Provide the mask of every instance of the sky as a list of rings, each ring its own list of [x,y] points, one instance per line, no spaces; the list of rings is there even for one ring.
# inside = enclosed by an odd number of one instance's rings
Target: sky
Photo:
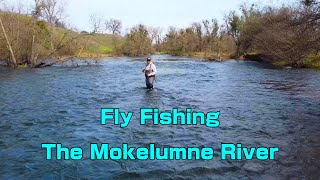
[[[89,31],[91,29],[89,21],[91,15],[95,15],[100,16],[106,19],[114,18],[122,21],[124,26],[123,31],[125,33],[127,29],[137,24],[143,24],[154,27],[160,27],[166,30],[169,26],[173,26],[181,28],[187,27],[194,22],[199,22],[205,19],[210,19],[214,18],[221,22],[223,21],[223,17],[232,10],[239,10],[240,5],[244,3],[250,4],[254,3],[260,6],[267,5],[278,5],[284,2],[289,2],[285,0],[65,0],[64,9],[65,9],[67,25],[75,28],[80,31],[84,30]],[[8,0],[12,3],[22,2],[24,3],[29,2],[29,6],[31,9],[33,0]]]

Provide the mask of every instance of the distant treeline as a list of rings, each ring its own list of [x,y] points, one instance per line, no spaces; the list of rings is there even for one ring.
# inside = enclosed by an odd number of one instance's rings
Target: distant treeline
[[[38,67],[42,65],[42,60],[51,58],[53,59],[76,56],[81,57],[107,54],[137,56],[152,54],[156,52],[186,56],[200,56],[219,60],[225,58],[246,58],[267,61],[284,65],[289,65],[297,67],[303,67],[313,63],[320,67],[320,0],[299,0],[294,4],[277,7],[260,7],[254,4],[240,6],[240,12],[232,11],[224,18],[224,23],[220,24],[215,19],[196,22],[185,28],[170,27],[164,34],[162,28],[149,27],[141,24],[132,27],[128,33],[121,37],[122,21],[113,19],[106,20],[96,15],[90,16],[91,32],[78,32],[67,27],[63,21],[64,10],[62,0],[34,0],[34,8],[32,12],[20,12],[18,8],[8,8],[3,0],[0,15],[0,59],[6,59],[10,65],[16,67],[20,64],[27,64],[33,67]],[[109,30],[110,34],[103,34]]]
[[[179,29],[171,26],[166,34],[162,37],[159,29],[149,29],[142,25],[133,28],[130,33],[126,36],[126,42],[124,46],[125,53],[129,55],[138,55],[142,54],[153,53],[154,50],[174,55],[197,55],[206,56],[213,59],[228,58],[246,58],[272,62],[299,67],[314,65],[320,68],[320,2],[316,0],[298,0],[296,4],[284,5],[280,7],[259,7],[253,4],[249,6],[245,5],[240,7],[241,13],[234,11],[230,12],[225,18],[223,24],[219,25],[216,19],[193,23],[190,27],[183,29]]]

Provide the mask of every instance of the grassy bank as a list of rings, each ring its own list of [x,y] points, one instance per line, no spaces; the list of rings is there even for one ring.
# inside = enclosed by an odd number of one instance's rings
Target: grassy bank
[[[63,60],[69,58],[77,57],[82,58],[94,58],[107,57],[119,55],[119,50],[124,41],[123,37],[110,34],[97,34],[81,33],[63,26],[52,26],[48,23],[42,20],[37,19],[31,16],[17,13],[7,12],[0,12],[0,17],[3,23],[4,31],[1,27],[0,34],[0,59],[7,60],[11,66],[22,67],[29,66],[36,67],[47,59]]]
[[[309,68],[320,69],[320,53],[317,53],[310,55],[307,57],[303,58],[303,59],[300,66],[302,68]],[[290,62],[282,60],[278,60],[272,63],[272,64],[276,66],[291,66]]]
[[[62,51],[57,53],[55,58],[58,59],[65,59],[74,57],[83,58],[96,58],[116,56],[119,55],[118,48],[119,47],[123,44],[124,40],[124,38],[120,36],[109,34],[85,34],[72,31],[62,28],[54,28],[54,32],[56,37],[58,37],[62,40],[64,34],[69,33],[69,36],[75,37],[74,44],[74,49],[72,49],[73,53],[71,54]],[[71,43],[70,46],[72,45]]]
[[[274,60],[266,55],[259,54],[255,53],[249,53],[245,55],[244,56],[244,60],[248,60],[262,62],[270,63],[274,65],[275,66],[281,67],[292,66],[292,62],[287,60],[278,60],[276,59]],[[309,68],[320,69],[320,53],[314,53],[310,55],[304,58],[303,58],[298,67],[299,68]]]
[[[200,52],[180,53],[182,52],[171,53],[167,52],[160,52],[160,54],[169,54],[175,56],[181,56],[190,57],[201,58],[214,61],[223,61],[225,60],[235,58],[230,54],[226,53],[222,53],[219,55],[218,53]]]
[[[119,55],[118,48],[123,44],[124,40],[124,38],[120,36],[116,36],[108,34],[96,34],[94,35],[83,35],[83,37],[81,37],[81,41],[83,45],[78,54],[76,55],[79,57],[99,57],[110,56]]]
[[[307,57],[303,59],[303,63],[306,68],[313,68],[320,69],[320,52],[318,52],[313,54],[312,54]]]
[[[186,56],[192,57],[203,58],[209,60],[217,61],[221,61],[229,59],[233,58],[232,57],[232,55],[225,53],[218,54],[218,53],[201,52],[194,52],[189,54]]]

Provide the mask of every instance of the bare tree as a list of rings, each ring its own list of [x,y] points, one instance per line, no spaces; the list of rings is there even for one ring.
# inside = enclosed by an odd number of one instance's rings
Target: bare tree
[[[0,24],[2,32],[5,38],[6,44],[6,48],[7,46],[9,53],[10,51],[10,57],[8,61],[8,64],[13,67],[17,67],[18,64],[15,53],[15,50],[12,43],[13,43],[13,40],[15,37],[13,34],[10,40],[9,35],[10,31],[10,27],[7,31],[6,28],[8,29],[9,25],[7,25],[7,27],[5,27],[4,23],[2,19],[2,17],[0,17]],[[3,10],[11,13],[15,12],[15,8],[14,6],[10,7],[6,6],[6,4],[4,0],[0,0],[1,7],[0,12],[4,9],[6,10]],[[7,14],[6,16],[5,14],[4,18],[6,17],[8,18]],[[19,12],[21,9],[18,10],[18,11]],[[19,7],[21,7],[20,5]]]
[[[32,17],[38,20],[40,18],[42,9],[42,0],[34,0],[34,8],[32,12]]]
[[[149,29],[150,35],[150,39],[151,39],[153,44],[154,44],[156,50],[159,51],[160,51],[162,40],[162,29],[159,27],[154,27],[156,28],[150,27]]]
[[[0,24],[6,40],[8,48],[10,52],[12,62],[10,63],[8,64],[10,64],[14,67],[18,66],[17,65],[17,62],[15,56],[10,42],[6,32],[1,18],[0,19]]]
[[[59,22],[64,16],[64,10],[65,12],[64,5],[64,0],[35,0],[38,6],[41,6],[42,10],[42,17],[52,26],[56,26],[57,22]]]
[[[298,10],[291,7],[284,7],[275,10],[271,9],[265,13],[259,21],[262,27],[259,33],[254,35],[253,45],[257,51],[263,55],[267,55],[269,61],[285,61],[289,64],[296,67],[303,67],[305,58],[307,58],[311,55],[319,50],[320,44],[320,35],[319,26],[308,21],[309,16],[304,15],[304,10]],[[253,26],[257,26],[256,24]],[[303,19],[304,21],[300,20]]]
[[[36,55],[36,50],[35,46],[36,36],[37,32],[35,26],[36,28],[36,23],[39,18],[40,18],[42,9],[42,5],[41,1],[43,0],[34,0],[35,5],[34,6],[34,10],[32,12],[32,17],[34,18],[33,23],[33,32],[32,36],[31,53],[31,57],[30,62],[31,60],[31,65],[32,67],[36,65],[36,63],[38,55]]]
[[[90,15],[90,17],[89,22],[92,28],[92,30],[91,34],[95,34],[101,31],[103,18],[102,17],[102,16],[95,14],[94,14]]]
[[[55,0],[34,0],[35,4],[34,9],[32,12],[33,24],[32,34],[31,57],[30,59],[32,67],[41,67],[45,63],[37,61],[39,56],[41,52],[40,49],[43,48],[48,40],[50,40],[51,46],[51,50],[47,52],[45,59],[57,53],[81,36],[72,32],[72,30],[65,30],[61,38],[53,37],[53,33],[54,27],[61,25],[64,12],[63,5],[63,1]],[[41,31],[46,31],[46,28],[39,28],[39,19],[42,18],[48,22],[49,26],[50,32],[49,34],[41,37],[36,37],[40,35]],[[53,38],[57,44],[55,46],[53,43]]]
[[[161,43],[161,39],[162,29],[159,27],[157,27],[153,28],[155,27],[151,27],[148,29],[150,33],[150,37],[155,45],[156,44],[157,44]]]
[[[122,22],[119,20],[113,19],[109,19],[111,20],[106,20],[105,25],[107,30],[112,32],[113,35],[117,35],[121,34],[122,26]]]
[[[297,13],[298,15],[301,14],[296,20],[294,23],[297,24],[302,24],[307,23],[312,26],[314,25],[319,26],[320,24],[320,0],[305,0],[301,3],[305,6],[301,7]]]
[[[221,39],[219,36],[219,32],[220,28],[216,19],[212,19],[211,21],[207,20],[203,20],[202,22],[204,30],[204,42],[205,52],[213,53],[216,52],[217,54],[218,59],[221,60]]]
[[[54,46],[53,41],[54,37],[53,36],[53,27],[60,22],[63,17],[64,13],[64,0],[36,0],[36,6],[37,6],[35,11],[40,11],[42,18],[49,23],[50,27],[50,37],[51,49],[54,50]]]
[[[225,20],[226,20],[226,25],[229,33],[233,38],[237,47],[236,56],[239,57],[240,57],[240,52],[241,40],[240,42],[241,33],[243,26],[243,21],[242,17],[237,15],[235,11],[232,11],[229,15]]]
[[[319,0],[303,0],[302,3],[307,6],[310,6],[320,4]]]
[[[195,33],[197,36],[197,51],[201,52],[203,49],[203,29],[201,23],[195,22],[197,23],[193,23],[192,26],[192,28]]]

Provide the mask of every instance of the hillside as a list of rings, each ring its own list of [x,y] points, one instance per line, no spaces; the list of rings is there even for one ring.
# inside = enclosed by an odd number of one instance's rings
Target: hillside
[[[93,58],[96,57],[111,56],[117,54],[116,50],[123,42],[123,37],[109,34],[86,34],[77,32],[67,28],[50,26],[49,24],[44,21],[36,19],[30,16],[21,14],[6,12],[1,12],[0,16],[3,26],[0,31],[0,59],[6,60],[10,63],[16,61],[16,64],[28,64],[34,66],[44,60],[49,58],[52,59],[63,59],[73,57],[89,57]],[[10,48],[13,50],[11,54]]]

